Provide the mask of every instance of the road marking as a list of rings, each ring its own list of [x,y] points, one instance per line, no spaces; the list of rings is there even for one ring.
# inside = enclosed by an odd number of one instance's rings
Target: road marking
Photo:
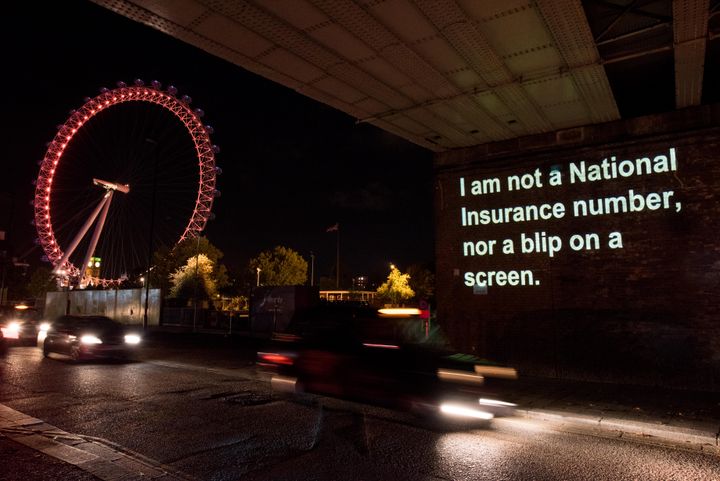
[[[195,481],[193,477],[100,438],[69,433],[38,419],[15,410],[0,403],[0,434],[12,440],[84,470],[105,481],[116,481],[120,479],[143,477],[167,481]]]

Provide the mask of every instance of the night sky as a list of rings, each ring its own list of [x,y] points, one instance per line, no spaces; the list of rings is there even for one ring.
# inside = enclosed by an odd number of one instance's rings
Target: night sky
[[[403,268],[418,262],[432,268],[434,254],[432,206],[432,153],[371,125],[357,123],[351,117],[175,39],[89,2],[75,1],[42,3],[12,2],[4,7],[2,38],[4,64],[2,80],[4,99],[0,228],[6,229],[9,252],[34,265],[41,263],[41,248],[34,245],[35,231],[31,224],[33,185],[46,145],[56,133],[56,125],[65,122],[70,110],[81,106],[85,97],[97,96],[101,87],[114,88],[120,79],[130,84],[136,78],[173,85],[207,113],[203,120],[214,127],[213,142],[222,148],[216,160],[223,171],[217,182],[222,195],[213,208],[216,218],[209,223],[205,235],[225,253],[225,261],[232,275],[238,275],[258,252],[280,244],[295,249],[309,261],[311,251],[316,255],[315,277],[334,277],[336,237],[325,230],[339,221],[342,277],[369,275],[375,283],[385,278],[391,261]]]

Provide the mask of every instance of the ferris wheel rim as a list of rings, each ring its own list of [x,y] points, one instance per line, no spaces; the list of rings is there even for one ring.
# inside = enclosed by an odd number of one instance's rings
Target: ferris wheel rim
[[[199,169],[198,189],[193,212],[183,232],[175,243],[198,236],[204,229],[210,217],[216,192],[216,176],[215,155],[217,147],[211,144],[209,128],[202,123],[198,114],[190,108],[189,103],[177,98],[171,93],[165,92],[154,86],[137,85],[129,86],[124,85],[113,89],[104,89],[99,96],[86,100],[81,107],[73,111],[68,119],[58,128],[58,132],[50,143],[41,163],[36,183],[34,201],[34,219],[40,245],[55,272],[63,270],[68,276],[75,277],[81,274],[82,270],[68,261],[59,266],[64,254],[62,246],[57,242],[52,224],[51,198],[53,177],[67,147],[83,126],[95,116],[111,107],[128,102],[146,102],[160,106],[171,113],[182,122],[194,145]],[[120,284],[124,278],[111,279],[97,278],[96,283],[104,286]]]

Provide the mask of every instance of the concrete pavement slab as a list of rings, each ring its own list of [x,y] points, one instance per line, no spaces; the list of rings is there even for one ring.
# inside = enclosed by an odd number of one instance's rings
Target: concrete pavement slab
[[[0,404],[0,437],[4,436],[8,439],[45,454],[55,459],[75,466],[89,473],[97,479],[105,481],[136,481],[152,479],[161,479],[167,481],[192,480],[190,476],[172,470],[158,462],[122,449],[109,443],[104,443],[98,438],[86,437],[66,432],[39,419],[28,416],[7,406]]]

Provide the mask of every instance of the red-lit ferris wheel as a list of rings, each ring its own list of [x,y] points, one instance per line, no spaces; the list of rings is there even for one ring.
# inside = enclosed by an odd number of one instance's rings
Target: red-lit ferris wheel
[[[191,99],[187,95],[178,98],[176,88],[171,86],[164,90],[156,80],[148,87],[139,79],[131,86],[119,81],[117,88],[101,90],[100,96],[89,98],[60,125],[42,160],[36,182],[34,202],[34,221],[38,234],[38,241],[55,272],[82,286],[89,284],[107,286],[138,276],[147,269],[148,250],[171,246],[184,239],[199,236],[210,218],[213,201],[219,194],[216,188],[216,177],[220,170],[216,165],[215,155],[219,150],[211,141],[212,128],[202,123],[203,110],[190,108]]]

